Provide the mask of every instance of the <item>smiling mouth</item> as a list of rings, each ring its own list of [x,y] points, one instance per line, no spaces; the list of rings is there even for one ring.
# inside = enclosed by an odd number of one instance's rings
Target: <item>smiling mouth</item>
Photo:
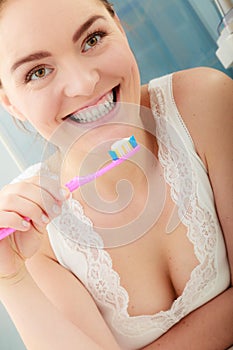
[[[101,103],[94,106],[91,106],[80,111],[69,115],[66,119],[68,118],[76,122],[81,123],[88,123],[97,121],[108,114],[109,113],[115,108],[117,100],[117,91],[119,87],[116,87],[110,92],[106,95],[104,99]]]

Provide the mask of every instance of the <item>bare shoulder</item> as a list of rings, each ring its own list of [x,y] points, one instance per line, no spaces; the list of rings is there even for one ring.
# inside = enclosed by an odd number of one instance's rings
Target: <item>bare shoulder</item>
[[[181,71],[174,73],[173,80],[173,93],[179,111],[190,132],[195,144],[197,151],[206,165],[206,158],[211,148],[221,144],[224,137],[224,133],[232,127],[233,113],[233,82],[231,78],[216,69],[201,67]]]
[[[173,73],[173,93],[176,104],[181,116],[187,127],[195,145],[197,154],[198,154],[208,169],[208,164],[207,160],[208,154],[215,154],[216,150],[221,150],[222,143],[229,142],[232,136],[233,110],[233,80],[221,71],[212,68],[204,67],[199,67],[180,71]],[[148,91],[148,84],[141,86],[141,106],[150,107],[150,99]]]
[[[178,108],[185,112],[183,117],[187,117],[186,114],[187,112],[190,118],[195,118],[199,121],[215,117],[217,118],[222,115],[227,115],[227,118],[232,118],[233,98],[233,80],[222,72],[212,68],[200,67],[177,72],[173,75],[173,92]]]

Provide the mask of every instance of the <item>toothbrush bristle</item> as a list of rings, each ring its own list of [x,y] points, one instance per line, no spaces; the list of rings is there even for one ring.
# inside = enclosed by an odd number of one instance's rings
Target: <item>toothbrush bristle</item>
[[[116,141],[112,146],[110,151],[109,152],[110,155],[114,161],[119,159],[125,156],[134,149],[138,146],[138,145],[134,136],[130,136],[132,137],[121,139],[123,140]]]

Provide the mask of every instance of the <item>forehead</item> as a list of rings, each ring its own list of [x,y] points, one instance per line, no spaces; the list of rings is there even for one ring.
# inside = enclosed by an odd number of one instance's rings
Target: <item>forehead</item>
[[[48,35],[52,38],[56,38],[60,35],[66,34],[76,26],[86,21],[86,19],[95,14],[106,15],[107,11],[100,0],[95,0],[14,0],[8,0],[2,8],[0,18],[0,51],[1,49],[1,43],[7,46],[11,43],[17,47],[17,44],[21,43],[22,44],[30,42],[31,45],[38,44],[40,40],[45,40]],[[9,47],[7,48],[12,50],[14,49]]]

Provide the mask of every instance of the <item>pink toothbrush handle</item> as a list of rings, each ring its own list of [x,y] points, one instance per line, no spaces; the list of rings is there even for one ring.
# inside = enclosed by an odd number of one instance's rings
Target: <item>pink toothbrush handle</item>
[[[0,228],[0,240],[4,239],[5,238],[16,231],[16,229],[12,228]],[[31,220],[27,217],[24,217],[24,221],[25,220],[29,222]]]
[[[80,177],[76,177],[74,178],[65,185],[70,191],[71,192],[88,183],[101,176],[110,170],[123,162],[130,157],[139,150],[140,146],[138,144],[137,146],[125,155],[120,158],[116,160],[114,160],[109,164],[95,173],[87,175],[87,176]],[[15,229],[11,228],[0,228],[0,240],[4,239],[6,237],[16,231]],[[26,217],[24,219],[28,221],[30,221],[30,219]]]
[[[65,185],[70,191],[71,192],[88,183],[101,176],[113,168],[119,165],[130,157],[139,150],[140,146],[138,144],[135,148],[122,157],[112,161],[111,163],[97,171],[96,173],[90,174],[86,176],[80,177],[75,177]]]
[[[10,228],[1,228],[0,231],[0,240],[4,239],[6,237],[16,231],[14,230],[16,229]]]
[[[124,161],[122,158],[115,161],[112,161],[110,164],[96,172],[97,173],[90,174],[86,176],[80,177],[75,177],[70,181],[66,184],[66,187],[72,192],[78,188],[92,181],[102,175],[106,172],[118,165]]]

